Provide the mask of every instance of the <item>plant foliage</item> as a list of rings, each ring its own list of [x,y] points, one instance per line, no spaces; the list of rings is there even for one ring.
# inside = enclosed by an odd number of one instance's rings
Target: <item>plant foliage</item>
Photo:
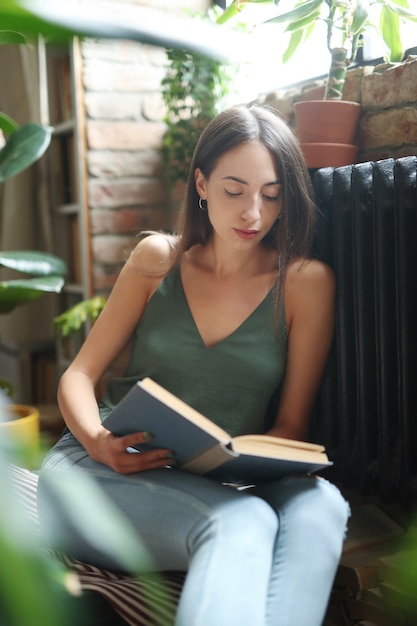
[[[202,54],[180,50],[169,49],[167,53],[169,63],[166,74],[162,82],[162,93],[167,112],[164,120],[167,126],[167,130],[163,140],[162,153],[164,165],[164,175],[170,188],[178,182],[186,182],[188,175],[193,152],[198,139],[202,131],[208,123],[212,119],[219,113],[228,95],[233,73],[232,68]]]
[[[326,24],[326,45],[331,57],[327,86],[326,99],[341,99],[347,67],[356,60],[358,50],[362,43],[364,33],[369,30],[378,35],[385,45],[385,61],[399,62],[405,57],[401,37],[401,22],[405,20],[417,21],[416,11],[410,10],[409,0],[298,0],[290,11],[278,12],[276,16],[268,19],[262,23],[283,25],[290,38],[288,46],[283,55],[283,62],[288,61],[296,51],[300,49],[321,21]],[[218,19],[218,23],[224,23],[238,15],[244,16],[244,5],[280,5],[279,0],[234,0]]]
[[[78,303],[65,311],[54,319],[54,325],[59,331],[62,337],[66,337],[80,330],[87,321],[94,323],[103,309],[106,302],[106,298],[101,296],[95,296],[91,298]]]

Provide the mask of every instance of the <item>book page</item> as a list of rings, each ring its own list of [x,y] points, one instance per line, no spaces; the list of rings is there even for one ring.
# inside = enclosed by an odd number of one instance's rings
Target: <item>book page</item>
[[[260,445],[264,447],[268,445],[278,446],[279,445],[292,448],[297,448],[305,450],[321,452],[325,452],[325,447],[320,444],[313,443],[291,439],[259,434],[251,434],[249,435],[242,435],[234,438],[233,441],[241,442],[245,445]]]
[[[278,458],[292,459],[323,463],[327,463],[328,461],[324,446],[317,444],[263,435],[245,435],[243,436],[235,437],[232,442],[235,450],[240,453],[259,455],[272,458]]]

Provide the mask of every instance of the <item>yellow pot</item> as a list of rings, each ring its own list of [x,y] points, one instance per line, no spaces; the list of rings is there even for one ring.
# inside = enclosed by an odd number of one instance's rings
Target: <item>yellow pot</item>
[[[0,438],[8,437],[18,445],[19,453],[21,449],[23,459],[22,462],[28,469],[35,469],[38,463],[40,444],[40,426],[39,411],[35,407],[24,405],[13,405],[15,404],[4,407],[9,414],[9,419],[0,423]],[[10,413],[13,415],[10,420]]]

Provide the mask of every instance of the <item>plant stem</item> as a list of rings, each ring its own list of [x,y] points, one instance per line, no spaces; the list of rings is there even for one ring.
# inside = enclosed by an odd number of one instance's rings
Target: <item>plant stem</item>
[[[349,62],[347,58],[347,50],[344,48],[335,48],[331,50],[331,64],[327,81],[324,99],[329,100],[338,100],[342,99],[342,94],[346,76],[347,69]]]

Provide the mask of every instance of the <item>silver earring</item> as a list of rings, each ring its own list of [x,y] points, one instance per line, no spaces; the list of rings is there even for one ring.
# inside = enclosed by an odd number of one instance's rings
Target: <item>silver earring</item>
[[[207,202],[204,198],[203,200],[200,196],[198,203],[198,207],[199,205],[200,210],[205,211],[207,210]],[[205,205],[203,205],[203,202],[205,202]]]

